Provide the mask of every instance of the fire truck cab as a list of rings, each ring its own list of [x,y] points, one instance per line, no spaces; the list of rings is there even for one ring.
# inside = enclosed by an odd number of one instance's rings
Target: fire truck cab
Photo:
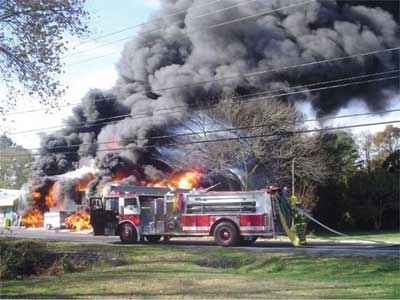
[[[271,196],[271,191],[264,190],[254,191],[241,191],[209,192],[198,190],[173,190],[166,188],[156,188],[110,185],[104,196],[90,198],[91,223],[95,234],[101,235],[106,234],[119,235],[122,243],[136,243],[145,239],[149,242],[158,242],[163,236],[166,241],[173,236],[213,236],[217,244],[221,246],[232,246],[240,244],[251,244],[259,237],[266,237],[271,238],[282,231],[280,226],[276,226],[276,213]]]

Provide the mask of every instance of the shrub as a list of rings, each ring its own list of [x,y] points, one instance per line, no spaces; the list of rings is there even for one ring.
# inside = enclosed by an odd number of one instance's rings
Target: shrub
[[[0,257],[0,279],[12,279],[39,273],[44,261],[48,252],[44,244],[39,242],[27,241],[22,241],[7,245],[3,243],[1,246]]]

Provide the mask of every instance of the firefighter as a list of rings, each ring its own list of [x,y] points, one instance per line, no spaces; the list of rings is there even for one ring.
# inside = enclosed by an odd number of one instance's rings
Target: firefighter
[[[301,245],[305,245],[306,243],[306,226],[307,224],[305,216],[302,212],[295,209],[296,206],[300,208],[301,203],[294,194],[290,197],[291,211],[293,219],[292,224],[292,229],[296,232],[299,239],[300,246]]]

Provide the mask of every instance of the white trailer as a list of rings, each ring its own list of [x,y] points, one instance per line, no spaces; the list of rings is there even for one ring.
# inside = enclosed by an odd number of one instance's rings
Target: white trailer
[[[68,215],[68,213],[64,211],[59,211],[55,212],[48,212],[44,213],[44,228],[48,230],[55,229],[60,229],[65,227],[65,219]]]

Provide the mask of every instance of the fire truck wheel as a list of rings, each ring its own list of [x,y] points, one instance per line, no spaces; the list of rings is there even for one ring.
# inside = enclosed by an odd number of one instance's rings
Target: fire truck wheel
[[[119,235],[120,235],[120,240],[123,242],[121,243],[129,244],[136,243],[137,241],[137,234],[136,230],[131,224],[127,223],[127,224],[122,225]]]
[[[157,235],[150,235],[146,236],[146,241],[147,239],[148,243],[156,243],[160,241],[161,240],[161,236]]]
[[[238,243],[239,239],[239,237],[238,232],[236,228],[232,223],[228,222],[223,222],[219,224],[218,224],[214,231],[214,238],[216,242],[219,246],[227,247],[234,246]]]
[[[240,239],[240,244],[244,246],[252,246],[257,239],[257,236],[249,237],[245,237],[241,236]]]

